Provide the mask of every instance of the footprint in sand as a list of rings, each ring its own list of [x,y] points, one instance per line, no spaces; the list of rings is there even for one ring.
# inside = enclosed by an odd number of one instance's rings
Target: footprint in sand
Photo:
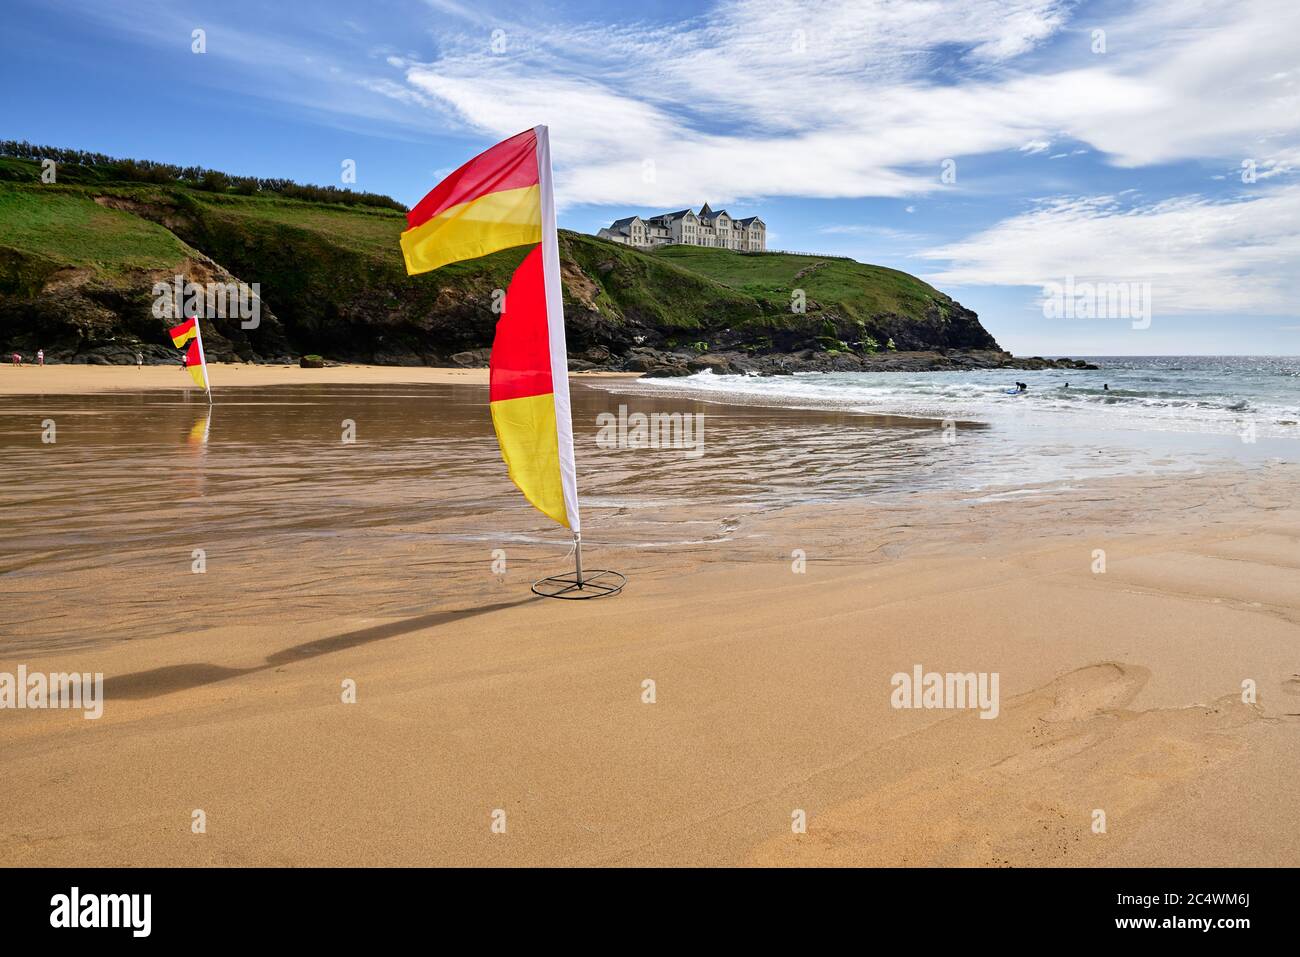
[[[1260,712],[1231,694],[1209,705],[1135,712],[1128,707],[1151,676],[1144,667],[1108,662],[1077,669],[1004,704],[1000,719],[988,722],[966,713],[896,740],[829,774],[822,793],[842,793],[851,786],[863,795],[811,817],[807,833],[770,839],[755,849],[750,863],[774,865],[860,865],[965,866],[1084,864],[1098,860],[1113,837],[1090,832],[1092,809],[1103,808],[1109,820],[1134,831],[1215,764],[1241,748],[1239,731],[1261,719]]]

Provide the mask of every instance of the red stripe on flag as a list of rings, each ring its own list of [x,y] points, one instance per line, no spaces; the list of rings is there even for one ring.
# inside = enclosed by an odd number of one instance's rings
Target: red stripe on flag
[[[501,142],[473,158],[442,181],[407,214],[408,228],[414,228],[450,207],[464,203],[489,193],[535,185],[539,183],[535,132],[530,129]]]
[[[538,245],[527,255],[514,274],[506,292],[504,312],[497,324],[490,360],[490,401],[547,394],[553,391],[548,323],[541,246]]]
[[[185,366],[197,366],[202,364],[197,338],[191,341],[185,356]]]

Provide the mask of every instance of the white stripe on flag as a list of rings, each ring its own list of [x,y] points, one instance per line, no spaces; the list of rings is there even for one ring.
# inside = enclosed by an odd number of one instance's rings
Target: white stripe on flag
[[[558,248],[558,238],[553,189],[548,126],[536,126],[537,157],[541,197],[542,257],[552,382],[563,494],[569,527],[576,536],[580,534],[580,520],[577,491],[563,306],[563,296]]]

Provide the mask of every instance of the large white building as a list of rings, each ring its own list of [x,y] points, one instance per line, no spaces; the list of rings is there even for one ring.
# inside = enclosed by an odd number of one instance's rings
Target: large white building
[[[757,216],[740,219],[733,218],[724,210],[713,211],[706,202],[698,214],[690,209],[686,209],[646,218],[634,216],[618,220],[598,233],[599,238],[642,248],[674,244],[682,244],[723,248],[739,251],[758,252],[766,250],[766,226]]]

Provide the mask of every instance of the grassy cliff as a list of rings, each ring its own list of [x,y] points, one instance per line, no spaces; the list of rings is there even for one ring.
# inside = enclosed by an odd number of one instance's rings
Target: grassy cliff
[[[397,243],[405,219],[399,211],[381,206],[312,201],[278,194],[222,192],[179,184],[114,181],[111,170],[63,164],[56,184],[41,184],[35,161],[0,158],[0,346],[27,352],[43,346],[50,357],[93,362],[127,361],[139,347],[151,356],[168,357],[167,321],[153,317],[153,284],[181,275],[196,281],[241,281],[261,284],[262,322],[256,329],[241,329],[238,319],[214,319],[204,341],[214,358],[281,359],[312,351],[331,358],[405,364],[444,364],[490,345],[496,318],[491,308],[494,290],[504,289],[525,250],[511,250],[416,277],[406,276]],[[570,352],[610,366],[635,349],[724,349],[756,354],[804,350],[872,352],[894,346],[899,349],[996,349],[974,315],[922,281],[901,272],[844,260],[779,254],[741,255],[719,250],[672,247],[648,255],[589,236],[561,231],[561,251]],[[794,290],[804,291],[805,312],[791,310]]]

